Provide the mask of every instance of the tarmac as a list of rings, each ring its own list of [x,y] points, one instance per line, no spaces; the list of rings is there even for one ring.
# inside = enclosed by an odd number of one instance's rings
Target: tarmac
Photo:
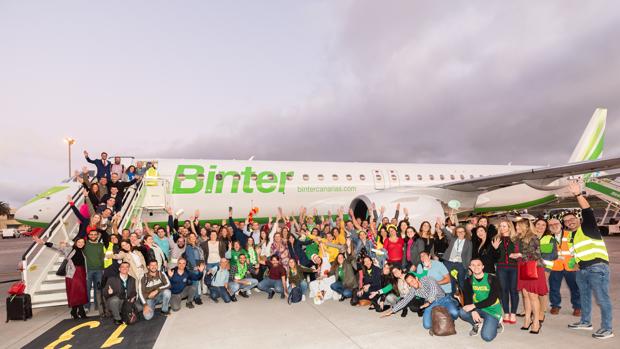
[[[593,339],[590,331],[569,330],[566,325],[579,319],[572,316],[567,287],[564,283],[562,290],[564,306],[559,315],[547,315],[539,335],[534,335],[519,329],[522,324],[505,325],[505,330],[493,341],[487,344],[479,337],[469,337],[470,325],[460,320],[456,321],[457,335],[445,337],[432,337],[423,329],[420,318],[411,313],[404,319],[397,314],[385,319],[379,318],[380,314],[363,307],[351,307],[348,302],[328,301],[321,305],[315,305],[309,300],[297,304],[289,305],[277,296],[269,301],[265,293],[253,292],[249,299],[239,298],[239,302],[226,304],[221,301],[215,304],[203,296],[204,304],[193,309],[183,309],[167,317],[160,332],[151,330],[152,322],[141,322],[128,329],[113,328],[108,323],[110,319],[101,320],[102,326],[76,330],[74,336],[54,347],[59,348],[66,344],[74,344],[73,348],[101,347],[111,339],[116,339],[116,344],[107,347],[116,348],[128,347],[137,348],[148,346],[138,344],[130,338],[138,333],[146,337],[153,336],[154,348],[307,348],[479,348],[484,347],[507,348],[620,348],[619,320],[620,306],[616,302],[613,309],[616,331],[616,338],[604,340]],[[68,309],[64,307],[51,307],[42,309],[35,309],[33,319],[26,321],[14,321],[0,324],[0,348],[37,347],[48,340],[50,344],[63,332],[51,333],[65,320],[69,318]],[[612,301],[620,297],[620,279],[617,274],[620,269],[620,237],[607,237],[606,241],[610,254],[612,275],[610,288]],[[600,313],[595,303],[593,309],[594,330],[598,329],[600,322]],[[88,345],[80,344],[86,335]],[[95,316],[88,321],[100,321]],[[138,343],[151,343],[146,339]]]

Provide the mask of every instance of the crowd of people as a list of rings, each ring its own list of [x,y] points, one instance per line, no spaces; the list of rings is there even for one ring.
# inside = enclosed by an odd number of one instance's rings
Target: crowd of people
[[[126,230],[119,227],[124,191],[141,180],[150,167],[130,170],[120,166],[120,158],[111,163],[104,152],[98,160],[90,160],[85,152],[86,159],[97,166],[97,178],[89,178],[87,170],[78,177],[84,188],[85,203],[78,208],[69,198],[71,208],[80,221],[79,232],[74,241],[55,245],[35,237],[36,241],[66,255],[66,281],[68,302],[73,318],[85,317],[88,308],[110,315],[116,323],[131,321],[132,312],[144,320],[153,319],[158,305],[163,316],[184,306],[190,309],[202,304],[205,296],[212,301],[228,303],[262,292],[270,299],[277,295],[291,303],[311,301],[318,305],[330,299],[356,306],[367,306],[385,317],[398,313],[405,318],[410,311],[421,317],[424,329],[431,329],[433,308],[444,307],[454,320],[459,318],[473,325],[469,335],[479,335],[486,341],[493,340],[506,324],[516,324],[519,316],[523,317],[521,330],[538,335],[548,314],[558,314],[562,304],[560,290],[562,279],[566,280],[571,296],[572,315],[580,318],[568,328],[592,330],[592,292],[596,298],[602,314],[601,326],[592,336],[601,339],[612,337],[612,308],[609,296],[609,258],[592,210],[576,182],[568,186],[582,208],[582,221],[573,213],[564,214],[562,219],[515,220],[500,219],[492,225],[487,217],[471,217],[466,224],[440,219],[414,227],[409,220],[409,212],[397,206],[395,217],[385,217],[385,208],[372,206],[366,217],[355,217],[353,210],[340,209],[323,217],[302,207],[294,214],[286,215],[280,208],[276,217],[261,225],[250,216],[243,220],[233,220],[234,209],[229,206],[229,218],[217,225],[201,220],[199,209],[188,219],[181,222],[172,209],[168,209],[168,223],[162,225],[134,219]],[[518,314],[520,298],[523,302],[523,314]]]

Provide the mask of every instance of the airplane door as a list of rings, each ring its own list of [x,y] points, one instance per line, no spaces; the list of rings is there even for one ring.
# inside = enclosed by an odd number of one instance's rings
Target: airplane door
[[[380,190],[385,189],[385,176],[384,176],[382,171],[380,170],[375,170],[377,169],[373,170],[373,180],[375,185],[375,189],[379,189]]]
[[[389,173],[388,180],[390,188],[392,188],[400,186],[398,172],[395,170],[389,170]]]

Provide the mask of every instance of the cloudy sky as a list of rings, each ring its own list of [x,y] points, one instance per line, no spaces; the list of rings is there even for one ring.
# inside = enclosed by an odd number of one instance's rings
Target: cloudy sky
[[[620,120],[620,2],[616,1],[373,1],[88,1],[0,1],[0,114],[3,126],[0,141],[0,199],[16,205],[67,176],[67,156],[63,136],[75,137],[74,164],[83,164],[81,150],[140,156],[226,159],[303,160],[401,162],[558,164],[566,161],[596,106],[609,108],[605,156],[620,155]]]

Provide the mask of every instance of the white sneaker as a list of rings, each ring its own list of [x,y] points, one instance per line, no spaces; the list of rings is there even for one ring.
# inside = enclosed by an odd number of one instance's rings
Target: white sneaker
[[[262,292],[259,288],[255,288],[255,291],[259,293]]]
[[[247,290],[246,293],[247,295],[251,295],[251,290]]]
[[[306,296],[304,295],[302,295],[302,301],[305,302],[306,300]]]

